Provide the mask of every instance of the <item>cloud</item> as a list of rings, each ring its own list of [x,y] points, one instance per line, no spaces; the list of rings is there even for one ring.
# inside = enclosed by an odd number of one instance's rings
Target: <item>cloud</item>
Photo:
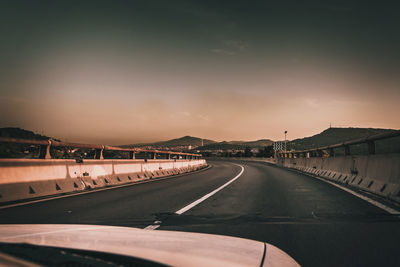
[[[319,100],[315,98],[304,98],[304,101],[306,104],[308,106],[315,109],[315,108],[319,108],[320,106]]]
[[[229,55],[234,55],[238,54],[236,52],[223,49],[213,49],[212,52],[217,53],[219,53]]]
[[[226,40],[225,43],[226,45],[239,51],[243,51],[247,49],[248,45],[247,43],[239,40]]]
[[[224,39],[223,44],[225,47],[226,48],[221,48],[213,49],[212,51],[215,53],[219,53],[229,55],[235,55],[243,52],[248,48],[248,44],[246,42],[239,40],[225,40]]]
[[[202,120],[207,122],[210,121],[210,118],[207,116],[200,114],[198,114],[197,117]]]
[[[191,113],[187,111],[183,111],[182,113],[181,111],[181,114],[187,117],[191,116]]]

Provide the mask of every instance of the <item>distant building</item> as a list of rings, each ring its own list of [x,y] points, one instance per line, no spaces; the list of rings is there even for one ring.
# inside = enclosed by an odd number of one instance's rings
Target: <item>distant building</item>
[[[273,145],[273,149],[276,151],[283,151],[284,149],[284,142],[282,141],[276,141],[278,142],[274,142]]]
[[[258,152],[260,151],[259,148],[252,148],[250,151],[254,154],[260,153]]]

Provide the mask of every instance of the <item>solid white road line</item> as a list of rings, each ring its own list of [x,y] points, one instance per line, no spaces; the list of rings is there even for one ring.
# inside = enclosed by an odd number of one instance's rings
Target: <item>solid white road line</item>
[[[208,198],[212,196],[230,184],[240,177],[243,173],[244,172],[244,168],[243,166],[238,164],[232,163],[233,164],[238,166],[242,168],[241,169],[240,173],[233,178],[229,181],[223,185],[209,193],[197,200],[193,202],[179,210],[175,212],[176,214],[180,215],[194,207]]]
[[[353,195],[358,197],[363,200],[391,214],[396,215],[400,215],[400,212],[379,202],[372,199],[366,196],[356,192],[352,190],[341,185],[335,183],[316,176],[312,176],[315,178],[330,184],[339,188]]]

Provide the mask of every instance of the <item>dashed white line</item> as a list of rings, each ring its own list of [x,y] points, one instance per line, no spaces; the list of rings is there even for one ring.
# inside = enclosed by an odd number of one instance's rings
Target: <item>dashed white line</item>
[[[180,215],[194,207],[205,200],[218,192],[236,180],[242,175],[244,171],[244,167],[242,165],[232,163],[237,166],[241,167],[241,172],[229,181],[223,185],[209,193],[197,200],[193,202],[179,210],[175,212],[176,214]]]
[[[159,225],[150,225],[146,227],[143,229],[148,230],[154,230],[158,228],[159,227],[161,226]]]
[[[221,190],[236,180],[242,175],[244,171],[244,167],[243,166],[238,164],[232,163],[233,164],[239,166],[241,169],[240,173],[233,178],[229,181],[216,189],[197,200],[191,203],[179,210],[174,213],[180,215],[194,207]],[[154,230],[161,226],[159,225],[161,224],[153,224],[144,228],[144,229],[149,230]]]

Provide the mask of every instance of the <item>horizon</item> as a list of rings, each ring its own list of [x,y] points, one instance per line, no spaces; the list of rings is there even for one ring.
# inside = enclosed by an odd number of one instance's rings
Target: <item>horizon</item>
[[[175,137],[167,139],[157,140],[149,142],[130,142],[121,144],[101,143],[96,143],[99,144],[116,146],[133,145],[143,145],[147,144],[151,145],[155,143],[161,143],[173,140],[182,139],[187,137],[190,138],[194,138],[206,140],[218,143],[227,142],[227,143],[234,142],[253,142],[265,140],[275,142],[283,142],[285,138],[276,140],[271,138],[266,138],[250,140],[241,139],[231,140],[220,140],[204,138],[198,136],[184,135],[186,136]],[[307,136],[298,137],[291,139],[287,139],[288,142],[291,142],[295,140],[307,138],[320,134],[325,131],[331,129],[365,129],[388,130],[400,130],[400,129],[380,128],[374,128],[370,127],[366,128],[362,127],[329,127],[324,129],[317,133]],[[43,136],[47,136],[51,138],[60,139],[59,137],[55,136],[51,136],[45,133],[40,133],[33,130],[20,128],[21,127],[2,127],[0,129],[9,128],[13,128],[32,132],[35,134],[39,134]],[[65,140],[61,139],[61,141],[75,143],[81,143],[96,144],[93,142],[78,142],[75,140]]]
[[[48,0],[34,1],[23,0],[17,2],[5,1],[0,12],[4,27],[0,29],[3,39],[0,43],[0,66],[2,70],[0,82],[0,127],[20,127],[72,142],[113,144],[148,143],[188,135],[213,140],[283,140],[286,129],[291,140],[317,134],[330,126],[393,129],[399,129],[400,73],[398,69],[400,40],[398,9],[390,4],[380,5],[369,3],[327,1],[322,3],[315,1],[275,3],[211,1],[97,1],[95,6],[89,1],[76,2],[60,1],[55,4]]]

